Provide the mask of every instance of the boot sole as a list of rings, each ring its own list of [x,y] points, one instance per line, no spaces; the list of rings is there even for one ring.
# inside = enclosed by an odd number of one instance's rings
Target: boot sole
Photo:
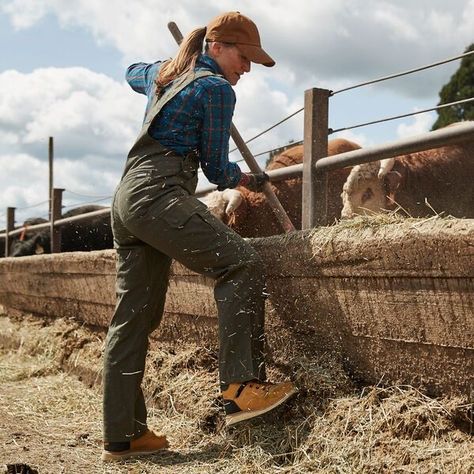
[[[115,462],[124,460],[136,457],[151,455],[157,454],[161,452],[166,450],[165,446],[164,448],[160,448],[152,451],[132,451],[120,454],[121,453],[115,453],[107,451],[103,451],[101,455],[101,460],[105,462]]]
[[[237,423],[257,417],[262,415],[276,408],[281,405],[298,392],[295,387],[293,390],[288,393],[282,398],[276,402],[272,405],[264,409],[258,410],[247,411],[243,411],[232,414],[226,416],[226,425],[231,426]]]

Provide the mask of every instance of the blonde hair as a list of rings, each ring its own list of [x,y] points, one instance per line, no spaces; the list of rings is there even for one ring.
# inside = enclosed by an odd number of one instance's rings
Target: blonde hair
[[[157,87],[155,92],[159,95],[164,87],[179,76],[194,69],[197,59],[203,48],[203,43],[207,29],[206,27],[194,29],[182,42],[177,55],[174,59],[169,60],[163,64],[155,81]]]

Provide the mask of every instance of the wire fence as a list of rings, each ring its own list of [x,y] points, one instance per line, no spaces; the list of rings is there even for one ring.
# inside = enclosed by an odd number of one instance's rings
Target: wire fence
[[[45,200],[28,206],[17,207],[16,206],[15,211],[25,211],[31,209],[37,208],[46,205],[44,204],[49,204],[49,200]],[[7,215],[6,211],[5,213],[0,214],[0,220],[6,219]],[[46,218],[49,217],[47,212],[42,215],[37,217],[42,217]]]
[[[356,84],[330,93],[333,96],[337,94],[365,86],[392,79],[395,78],[407,75],[434,67],[457,60],[468,56],[474,54],[474,51],[470,51],[463,54],[443,60],[420,67],[412,69],[406,71],[385,76],[372,80]]]
[[[423,66],[371,80],[362,82],[334,91],[330,91],[330,97],[354,89],[399,77],[425,70],[463,58],[474,54],[474,50],[465,53],[439,61]],[[454,103],[445,104],[432,108],[391,117],[377,121],[368,122],[348,127],[339,128],[331,131],[330,133],[336,133],[336,132],[370,125],[386,121],[394,120],[438,109],[463,103],[463,101],[453,102]],[[247,144],[262,136],[288,120],[303,111],[305,107],[302,107],[249,139],[245,143]],[[262,152],[253,156],[259,156],[274,151],[279,148],[275,148],[269,151]],[[235,152],[239,148],[233,148],[229,153]],[[474,98],[464,100],[467,102],[474,100]],[[238,162],[243,161],[243,159],[235,161]]]
[[[304,109],[302,108],[293,113],[281,120],[280,121],[259,133],[245,142],[245,144],[247,144],[251,142],[282,124],[299,113]],[[236,147],[229,151],[229,154],[239,149]]]
[[[70,209],[74,208],[78,206],[82,206],[91,205],[111,200],[113,196],[109,195],[100,194],[102,195],[89,194],[79,193],[75,191],[65,190],[63,194],[70,194],[77,197],[92,198],[92,200],[80,201],[65,205],[63,205],[62,210]],[[71,201],[71,199],[68,200]]]
[[[27,206],[21,207],[16,208],[16,210],[25,210],[39,207],[49,203],[49,200],[45,200],[38,203]]]
[[[334,91],[330,91],[330,96],[332,96],[358,88],[374,84],[396,78],[408,75],[435,67],[472,55],[474,51],[469,51],[465,53],[426,65],[401,72],[362,82]],[[345,127],[341,127],[336,129],[329,128],[328,134],[338,133],[336,132],[344,131],[399,119],[408,117],[447,107],[474,100],[474,97],[466,100],[441,105],[431,108],[407,113]],[[245,144],[248,144],[284,123],[304,110],[304,107],[302,107],[290,114],[246,141]],[[253,155],[257,157],[271,153],[286,145],[274,148]],[[245,161],[244,157],[233,161],[239,163]],[[235,147],[229,151],[229,155],[239,149]],[[303,143],[301,141],[297,141],[295,145]],[[203,174],[201,168],[198,173]]]
[[[419,111],[415,111],[410,113],[394,116],[355,125],[341,128],[333,130],[334,129],[329,129],[329,134],[336,133],[342,131],[349,130],[357,128],[374,124],[381,123],[398,119],[440,109],[452,106],[470,102],[474,101],[474,97],[470,98],[437,106]]]
[[[71,204],[65,205],[62,206],[62,210],[72,209],[76,208],[80,206],[84,206],[97,204],[106,201],[110,201],[111,197],[90,201],[82,201]]]

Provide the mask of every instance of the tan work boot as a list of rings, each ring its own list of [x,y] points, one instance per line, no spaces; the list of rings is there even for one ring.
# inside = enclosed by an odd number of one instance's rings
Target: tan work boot
[[[226,424],[229,426],[239,422],[253,418],[264,414],[284,403],[286,401],[298,391],[292,382],[287,382],[279,383],[275,384],[267,382],[250,381],[241,383],[231,383],[228,388],[222,391],[222,395],[226,414]]]
[[[136,439],[130,441],[130,448],[123,451],[108,451],[104,449],[101,456],[102,461],[119,461],[133,457],[154,454],[169,447],[169,444],[165,436],[158,436],[148,429],[143,435]]]

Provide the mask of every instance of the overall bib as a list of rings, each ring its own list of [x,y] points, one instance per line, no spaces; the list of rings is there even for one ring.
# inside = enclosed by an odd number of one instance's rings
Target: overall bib
[[[129,153],[123,176],[115,192],[111,210],[116,258],[116,288],[117,302],[106,340],[104,359],[104,442],[127,441],[141,436],[147,429],[147,412],[141,387],[150,333],[158,327],[163,314],[171,260],[175,259],[190,269],[215,279],[214,296],[217,304],[219,333],[219,375],[221,384],[257,379],[265,380],[264,352],[264,287],[263,264],[257,252],[241,237],[212,215],[204,204],[193,196],[197,185],[198,157],[194,154],[181,156],[165,148],[149,135],[150,125],[163,106],[181,90],[193,81],[213,73],[206,71],[199,71],[177,79],[160,98],[155,99],[150,107],[138,138]]]

